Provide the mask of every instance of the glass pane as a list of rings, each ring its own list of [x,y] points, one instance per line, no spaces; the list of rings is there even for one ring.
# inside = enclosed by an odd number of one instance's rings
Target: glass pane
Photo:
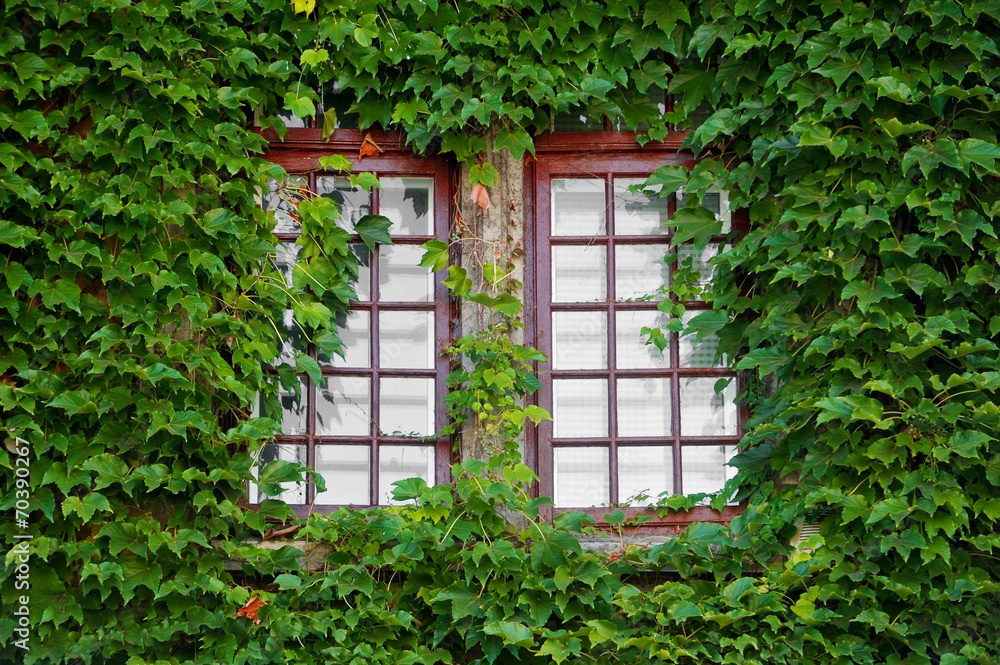
[[[434,365],[434,322],[433,311],[380,311],[379,316],[379,367],[390,368],[416,368],[431,369]]]
[[[641,192],[632,194],[628,188],[633,185],[641,185],[646,178],[616,178],[614,182],[615,201],[614,231],[616,235],[641,235],[666,234],[668,230],[666,226],[667,214],[667,200],[647,196]],[[648,189],[659,191],[663,187],[659,185]]]
[[[600,369],[607,368],[607,314],[603,311],[595,312],[553,312],[552,340],[553,356],[552,361],[554,369]]]
[[[664,368],[670,366],[669,347],[665,347],[662,352],[653,344],[646,344],[647,337],[641,333],[643,328],[660,328],[667,340],[670,334],[665,328],[669,319],[667,315],[657,310],[618,310],[616,314],[616,353],[617,367],[625,369],[646,368]]]
[[[277,363],[288,363],[294,366],[296,353],[306,353],[308,349],[308,342],[301,328],[294,320],[294,314],[292,310],[283,310],[282,325],[285,331],[285,339],[282,340],[280,352]]]
[[[720,246],[716,244],[710,244],[698,252],[694,246],[689,244],[677,245],[678,263],[679,269],[695,270],[699,273],[698,284],[702,286],[706,286],[711,283],[714,275],[714,267],[708,262],[719,253]]]
[[[732,213],[730,209],[728,193],[719,191],[711,190],[703,196],[702,205],[708,208],[715,214],[716,218],[722,220],[723,224],[720,233],[725,234],[731,230],[731,221]],[[679,209],[685,205],[685,196],[682,190],[676,193],[677,208]]]
[[[692,334],[684,335],[679,338],[679,367],[725,367],[728,362],[724,355],[717,364],[715,360],[720,339],[714,334],[708,335],[695,344],[694,340],[696,335]],[[702,312],[696,311],[686,311],[682,317],[685,327],[691,319]]]
[[[393,225],[390,229],[391,235],[433,235],[433,178],[382,178],[379,199],[380,214],[392,220]]]
[[[602,117],[592,117],[580,112],[580,110],[573,110],[559,113],[554,116],[554,131],[559,132],[603,131],[604,126]]]
[[[617,383],[618,425],[618,434],[622,437],[656,437],[669,436],[671,428],[670,378],[656,378],[619,379]]]
[[[607,381],[603,379],[554,379],[553,384],[553,437],[559,438],[608,437],[608,404]]]
[[[617,245],[615,249],[616,299],[623,300],[643,298],[648,296],[663,297],[658,293],[667,283],[671,265],[666,261],[667,245]]]
[[[365,368],[370,367],[371,356],[370,341],[370,312],[361,310],[353,310],[345,314],[337,313],[338,332],[342,345],[344,356],[335,355],[331,358],[322,352],[318,353],[318,362],[323,366],[358,368]]]
[[[279,400],[281,412],[275,415],[264,414],[268,417],[273,417],[281,422],[281,434],[292,435],[307,435],[307,387],[304,377],[300,384],[300,392],[297,397],[294,390],[279,389]],[[255,410],[255,414],[264,410],[260,408]]]
[[[651,498],[646,503],[654,503],[661,493],[673,494],[673,455],[672,448],[668,446],[635,447],[619,446],[618,451],[618,466],[619,500],[626,503],[642,492]]]
[[[434,433],[434,407],[435,401],[434,380],[430,378],[381,378],[379,425],[380,431],[385,434],[428,436]]]
[[[301,232],[301,228],[297,211],[297,203],[296,188],[306,187],[307,181],[304,176],[290,176],[283,184],[273,179],[268,180],[268,191],[262,199],[261,206],[264,211],[272,210],[277,223],[272,233],[279,234],[297,234]]]
[[[370,479],[370,449],[366,446],[343,446],[317,445],[315,470],[325,479],[327,490],[316,493],[316,503],[322,505],[366,505],[370,503],[369,489]]]
[[[571,448],[555,448],[554,453],[554,504],[559,507],[588,507],[609,504],[609,452],[607,448],[599,447],[575,447]]]
[[[351,245],[351,250],[358,259],[358,270],[359,276],[357,281],[354,285],[355,291],[359,302],[371,301],[371,251],[364,244],[359,245]]]
[[[599,179],[553,179],[551,205],[552,213],[552,236],[585,236],[602,235],[606,233],[605,182]]]
[[[606,248],[602,246],[552,246],[553,302],[584,302],[603,301],[607,299],[606,276]]]
[[[419,246],[413,245],[396,245],[379,247],[379,300],[384,301],[428,302],[432,300],[433,286],[433,278],[430,269],[418,266],[424,251]]]
[[[736,446],[682,446],[682,480],[684,493],[688,495],[699,493],[711,493],[721,490],[727,481],[735,475],[737,469],[725,465],[736,454]]]
[[[360,218],[371,213],[371,196],[359,187],[353,187],[346,176],[321,176],[317,176],[317,193],[333,200],[337,203],[340,209],[340,216],[336,223],[340,227],[353,232],[354,226]]]
[[[305,445],[280,443],[272,443],[263,446],[260,452],[259,462],[254,474],[259,478],[259,472],[271,462],[276,461],[296,462],[305,465],[307,461]],[[282,483],[283,491],[277,495],[268,495],[261,493],[255,483],[250,484],[248,498],[251,503],[257,503],[269,498],[278,499],[290,504],[304,504],[306,499],[306,490],[304,482]]]
[[[370,415],[370,379],[363,377],[331,377],[326,377],[327,386],[319,391],[316,407],[316,434],[322,436],[369,436],[371,430]]]
[[[421,478],[429,485],[434,485],[434,468],[435,460],[434,449],[429,446],[393,446],[387,445],[379,447],[379,503],[386,504],[394,504],[401,503],[392,500],[392,484],[397,481],[413,478]]]
[[[713,377],[682,378],[680,394],[681,420],[681,435],[686,437],[703,436],[718,436],[735,435],[737,431],[737,410],[735,402],[736,391],[735,380],[731,379],[720,395],[715,393],[715,383],[721,379]]]
[[[293,283],[292,279],[294,266],[301,251],[302,247],[293,243],[278,243],[276,246],[275,261],[275,266],[284,276],[287,287],[292,287]]]

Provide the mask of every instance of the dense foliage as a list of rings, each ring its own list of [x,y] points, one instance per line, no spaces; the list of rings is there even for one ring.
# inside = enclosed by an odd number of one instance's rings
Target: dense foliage
[[[139,2],[7,1],[0,36],[0,239],[5,287],[0,289],[0,401],[5,429],[31,444],[33,648],[24,655],[12,646],[13,617],[0,618],[3,656],[34,662],[296,663],[651,662],[996,663],[1000,658],[998,372],[998,98],[1000,2],[817,2],[420,2]],[[262,367],[276,359],[281,337],[272,322],[291,306],[316,344],[336,349],[330,314],[346,307],[355,266],[326,199],[301,203],[306,248],[290,287],[272,265],[271,220],[254,205],[256,190],[280,172],[258,158],[265,142],[246,126],[247,111],[260,107],[265,126],[283,112],[310,113],[308,100],[333,79],[360,98],[353,108],[362,123],[401,127],[419,150],[431,145],[473,162],[472,179],[490,185],[496,172],[476,158],[491,146],[522,156],[556,111],[574,108],[623,119],[655,140],[707,103],[711,114],[689,141],[710,156],[691,172],[664,167],[653,176],[669,192],[685,186],[689,204],[674,219],[681,235],[704,242],[716,222],[696,202],[715,183],[751,212],[752,231],[717,261],[716,311],[697,317],[695,328],[718,332],[747,372],[776,379],[773,392],[748,381],[755,413],[739,480],[749,507],[728,527],[696,524],[675,540],[649,549],[625,547],[611,557],[581,550],[573,533],[589,528],[578,513],[547,525],[523,490],[531,470],[504,457],[464,463],[454,487],[400,486],[415,505],[310,517],[298,533],[323,566],[303,571],[297,548],[253,543],[287,508],[273,500],[250,512],[238,503],[272,421],[247,417],[256,390],[274,391]],[[533,387],[523,365],[532,353],[488,335],[457,342],[472,362],[454,378],[453,412],[495,402],[504,413],[490,425],[503,443],[514,439],[529,414],[514,399]],[[1,453],[5,540],[14,536],[14,440]],[[791,551],[783,544],[803,516],[823,522],[813,552]],[[639,94],[664,85],[683,100],[666,119]],[[278,462],[260,478],[265,492],[298,472]],[[2,570],[4,608],[16,604],[12,553]],[[632,529],[614,512],[608,520],[625,534]],[[500,125],[494,146],[484,130]],[[366,237],[382,237],[375,219]],[[317,369],[301,355],[298,370]]]

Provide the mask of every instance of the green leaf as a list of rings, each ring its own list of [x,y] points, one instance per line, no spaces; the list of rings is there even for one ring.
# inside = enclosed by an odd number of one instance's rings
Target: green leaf
[[[703,614],[702,610],[696,605],[688,601],[681,601],[671,605],[668,613],[671,619],[678,622],[684,622],[687,618],[699,617]]]
[[[500,622],[488,623],[483,627],[483,631],[488,635],[495,635],[501,637],[505,644],[511,644],[526,647],[530,647],[534,645],[534,636],[527,626],[520,622],[504,621],[498,621]]]
[[[284,108],[291,112],[295,116],[299,118],[305,118],[315,116],[316,109],[315,104],[311,99],[304,97],[299,97],[293,92],[287,92],[284,97]]]
[[[49,403],[49,407],[64,409],[68,415],[75,415],[83,413],[98,413],[98,409],[97,405],[93,400],[91,394],[85,390],[78,390],[60,394]]]
[[[690,175],[690,171],[687,167],[676,165],[664,165],[654,170],[647,180],[645,185],[650,187],[658,185],[662,185],[661,195],[673,194],[682,188],[686,186]]]
[[[614,640],[618,631],[618,627],[613,622],[606,620],[590,620],[585,623],[590,627],[589,636],[591,643],[595,645]]]
[[[25,247],[31,242],[38,239],[38,235],[30,228],[18,225],[6,220],[0,219],[0,243],[19,248]]]
[[[103,453],[87,460],[83,463],[82,468],[89,471],[96,471],[98,475],[93,490],[99,490],[112,484],[122,483],[130,472],[129,466],[116,455],[109,453]]]
[[[355,232],[359,235],[366,246],[372,251],[377,244],[393,245],[392,240],[389,234],[389,229],[392,225],[392,221],[387,217],[380,215],[365,215],[356,221],[354,227]]]
[[[81,517],[84,523],[89,522],[96,511],[111,511],[112,509],[108,501],[103,495],[93,492],[84,496],[82,500],[78,497],[74,496],[69,496],[65,498],[62,504],[62,514],[67,517],[74,512]]]
[[[693,239],[696,249],[702,249],[710,242],[712,237],[721,233],[723,222],[715,217],[715,213],[706,207],[689,205],[680,209],[668,220],[667,224],[676,228],[673,240],[676,245]]]
[[[534,144],[529,134],[523,129],[517,126],[512,130],[504,127],[499,130],[495,140],[494,149],[498,151],[504,148],[508,149],[513,159],[520,161],[525,153],[535,154],[535,149]]]
[[[449,259],[448,253],[450,246],[448,243],[438,240],[430,240],[421,245],[424,252],[419,264],[422,267],[430,268],[435,272],[443,269],[448,265]]]
[[[958,154],[963,166],[963,170],[967,172],[969,164],[976,164],[983,167],[987,172],[997,175],[996,160],[1000,158],[1000,146],[980,139],[971,138],[960,141],[958,145]]]

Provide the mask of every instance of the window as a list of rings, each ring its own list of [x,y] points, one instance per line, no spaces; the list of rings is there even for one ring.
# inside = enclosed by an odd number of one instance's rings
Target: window
[[[451,442],[434,438],[445,418],[444,385],[449,365],[439,352],[450,335],[450,309],[441,277],[420,266],[421,244],[433,238],[448,238],[450,169],[444,160],[418,158],[396,151],[354,162],[354,171],[372,171],[383,185],[370,194],[351,186],[347,177],[316,171],[319,157],[331,152],[310,144],[311,153],[289,143],[275,145],[269,157],[292,174],[285,186],[273,183],[262,204],[274,210],[278,222],[274,231],[281,243],[276,262],[289,278],[298,248],[294,243],[299,230],[288,199],[297,186],[336,200],[341,208],[341,226],[351,231],[356,220],[369,213],[388,216],[393,245],[378,246],[371,252],[358,240],[354,248],[362,267],[356,289],[358,298],[340,322],[344,356],[328,357],[300,339],[289,310],[285,322],[291,337],[283,356],[291,359],[297,349],[312,354],[322,369],[323,383],[317,384],[303,374],[299,393],[282,393],[281,435],[262,452],[262,465],[277,458],[307,464],[325,479],[326,490],[320,493],[312,482],[289,488],[279,497],[303,512],[328,511],[342,505],[370,505],[391,503],[392,482],[417,476],[432,484],[450,480]]]
[[[709,261],[726,239],[720,235],[701,253],[689,244],[674,245],[667,221],[684,199],[680,194],[660,199],[629,191],[665,162],[692,166],[692,159],[662,146],[637,152],[630,136],[631,148],[582,154],[555,134],[542,146],[530,176],[534,213],[536,344],[550,359],[542,368],[540,402],[554,417],[540,426],[536,451],[542,494],[552,496],[557,509],[616,505],[642,493],[655,498],[661,492],[690,494],[720,490],[735,471],[727,465],[742,434],[742,421],[735,402],[736,375],[714,360],[718,341],[708,337],[695,345],[690,338],[667,332],[668,317],[656,305],[666,297],[660,286],[670,283],[678,270],[688,266],[707,285],[713,273]],[[703,200],[730,226],[733,220],[724,193],[716,193]],[[642,329],[662,328],[667,343],[662,351],[646,342]],[[685,302],[687,320],[707,307],[703,302]],[[610,132],[603,141],[627,140]]]

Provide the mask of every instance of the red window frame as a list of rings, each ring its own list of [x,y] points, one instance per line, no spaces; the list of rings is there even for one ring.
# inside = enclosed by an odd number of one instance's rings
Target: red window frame
[[[659,166],[671,164],[693,167],[698,158],[680,148],[687,132],[673,132],[663,141],[638,147],[634,133],[610,131],[606,122],[604,131],[551,133],[536,140],[536,156],[525,168],[526,209],[530,218],[527,223],[531,241],[528,246],[527,310],[534,313],[528,324],[527,335],[551,360],[552,354],[552,312],[560,310],[612,312],[627,309],[648,307],[648,304],[615,303],[612,294],[614,271],[612,253],[615,237],[610,235],[612,209],[607,211],[609,224],[599,243],[609,248],[607,266],[608,300],[579,307],[552,303],[551,223],[550,184],[553,178],[597,178],[605,181],[606,201],[613,201],[613,177],[646,177]],[[678,336],[670,335],[669,351],[671,355],[669,368],[655,371],[618,369],[614,365],[614,335],[609,321],[607,369],[554,371],[549,362],[538,367],[542,387],[536,402],[551,410],[554,398],[552,389],[553,373],[560,377],[608,378],[608,405],[615,404],[615,386],[617,376],[669,376],[671,380],[671,436],[627,439],[629,445],[669,443],[673,449],[673,474],[675,487],[680,487],[682,470],[680,452],[681,440],[687,445],[697,445],[698,437],[681,437],[679,430],[679,380],[685,376],[714,377],[736,377],[736,373],[725,369],[679,367]],[[697,521],[727,523],[741,511],[740,506],[728,506],[719,513],[705,505],[686,511],[673,511],[662,517],[643,507],[624,508],[627,517],[646,515],[653,517],[642,526],[645,533],[670,533],[684,525]],[[528,438],[527,452],[532,458],[540,479],[537,490],[541,496],[554,496],[554,448],[560,444],[553,441],[553,422],[544,421]],[[602,445],[609,449],[609,502],[618,501],[617,431],[614,408],[609,408],[607,438],[570,440],[564,446]],[[738,403],[737,430],[734,436],[706,438],[707,445],[737,445],[743,434],[743,424],[747,418],[746,406]],[[613,507],[573,507],[565,506],[546,511],[549,518],[571,510],[583,510],[600,521]],[[744,210],[732,212],[732,228],[738,233],[745,233],[748,220]],[[556,244],[580,244],[584,238],[560,237]],[[688,311],[705,309],[704,302],[683,303]],[[655,241],[641,236],[629,238],[629,245]],[[669,197],[668,214],[673,214],[674,197]]]
[[[394,445],[421,445],[411,438],[380,433],[377,424],[379,409],[379,379],[395,377],[434,378],[434,427],[438,432],[447,423],[446,380],[450,370],[449,360],[440,353],[450,341],[457,319],[457,312],[443,283],[445,276],[441,272],[433,273],[433,298],[427,302],[381,302],[378,297],[378,246],[371,256],[371,295],[368,301],[352,303],[351,309],[370,312],[369,368],[323,367],[323,376],[364,377],[371,379],[369,398],[370,432],[366,435],[321,436],[316,434],[316,408],[318,389],[312,380],[305,376],[307,433],[303,435],[278,435],[273,443],[306,445],[306,465],[316,469],[316,449],[318,445],[367,445],[369,449],[369,502],[355,506],[384,505],[379,496],[379,452],[382,447]],[[351,160],[352,172],[370,171],[377,177],[412,177],[433,178],[433,235],[396,236],[393,243],[417,246],[431,239],[447,240],[453,215],[452,204],[455,170],[451,161],[440,157],[419,157],[404,148],[397,132],[366,132],[339,128],[331,141],[322,141],[319,128],[289,128],[282,142],[272,129],[261,132],[271,143],[263,158],[284,168],[289,176],[307,176],[310,191],[317,191],[316,178],[326,173],[319,165],[320,157],[339,154]],[[392,369],[379,367],[379,311],[424,310],[434,312],[434,360],[432,369]],[[433,485],[450,482],[453,444],[450,436],[437,436],[433,443],[435,457]],[[315,485],[310,481],[306,486],[305,503],[289,504],[300,518],[312,512],[327,513],[340,509],[341,505],[325,504],[314,505]],[[359,157],[367,137],[383,151],[375,156]],[[379,195],[377,190],[371,195],[372,214],[379,214]],[[294,242],[296,234],[275,234],[281,242]],[[308,351],[315,359],[317,350],[310,343]]]

